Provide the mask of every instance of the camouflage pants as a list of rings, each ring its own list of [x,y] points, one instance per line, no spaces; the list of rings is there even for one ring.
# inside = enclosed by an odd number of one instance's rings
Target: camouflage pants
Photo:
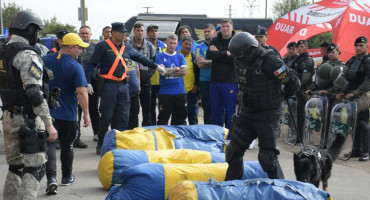
[[[24,165],[25,168],[30,167],[39,167],[45,164],[46,160],[46,153],[26,154],[21,154],[19,144],[19,132],[21,124],[22,125],[26,123],[22,115],[12,114],[7,111],[5,111],[3,115],[3,120],[4,140],[6,155],[7,165]],[[8,171],[7,177],[4,186],[4,200],[25,199],[36,199],[37,197],[38,190],[40,186],[39,182],[30,174],[26,173],[21,177],[12,172]],[[36,127],[40,129],[45,129],[44,125],[40,119],[41,118],[36,118]]]
[[[360,96],[359,98],[355,99],[355,100],[357,104],[358,111],[364,111],[370,108],[370,91]]]

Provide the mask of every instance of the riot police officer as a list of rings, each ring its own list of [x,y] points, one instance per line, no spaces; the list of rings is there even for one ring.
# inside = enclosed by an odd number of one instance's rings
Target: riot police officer
[[[369,147],[370,127],[368,123],[369,119],[369,107],[370,77],[370,58],[367,52],[368,50],[368,40],[365,36],[361,36],[356,39],[354,44],[356,53],[356,55],[349,59],[346,64],[348,68],[348,71],[346,77],[349,83],[346,93],[346,99],[350,99],[354,96],[360,97],[356,101],[358,108],[357,124],[355,138],[352,152],[351,157],[359,157],[360,161],[369,161]],[[339,95],[337,95],[337,99],[340,99]]]
[[[229,44],[229,50],[235,58],[235,66],[237,66],[238,79],[241,91],[243,92],[242,100],[243,106],[240,112],[233,122],[233,136],[230,143],[227,147],[226,154],[226,159],[229,165],[226,176],[226,180],[241,179],[243,172],[243,156],[245,151],[253,140],[258,138],[260,147],[258,157],[259,162],[263,169],[268,175],[269,178],[285,178],[278,161],[279,152],[277,148],[276,140],[279,132],[279,116],[283,98],[288,98],[294,94],[300,87],[300,83],[298,78],[291,69],[286,67],[283,61],[271,50],[264,49],[252,35],[245,32],[234,35]],[[283,85],[285,86],[282,90]]]
[[[297,142],[302,142],[298,140],[301,140],[303,135],[304,121],[304,110],[307,99],[304,94],[304,93],[310,86],[312,82],[311,80],[312,76],[314,73],[314,62],[310,55],[307,53],[308,47],[308,42],[304,40],[299,40],[297,43],[298,56],[293,62],[291,66],[296,73],[300,80],[301,84],[301,89],[296,93],[297,101],[297,133],[299,137],[297,137]]]
[[[9,169],[4,186],[4,199],[36,199],[41,180],[45,173],[45,163],[47,158],[45,152],[46,144],[45,135],[45,128],[49,135],[47,141],[54,141],[57,137],[57,132],[53,126],[46,100],[48,89],[42,83],[53,74],[44,72],[43,61],[32,46],[38,41],[38,31],[43,28],[43,22],[36,14],[29,11],[19,11],[12,18],[9,30],[11,37],[10,41],[0,49],[0,57],[3,61],[3,65],[0,71],[0,91],[4,113],[3,118],[4,140],[6,152],[6,158],[9,165]]]

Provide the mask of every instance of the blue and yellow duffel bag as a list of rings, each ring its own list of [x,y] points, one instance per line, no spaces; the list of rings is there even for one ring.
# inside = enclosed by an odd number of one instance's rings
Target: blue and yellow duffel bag
[[[102,156],[107,152],[111,150],[118,149],[154,150],[173,149],[187,149],[202,150],[212,152],[224,152],[226,143],[225,139],[228,133],[228,129],[214,125],[189,125],[185,126],[153,126],[141,128],[141,127],[130,130],[123,131],[111,130],[106,133],[101,151]]]
[[[168,200],[223,200],[227,199],[234,200],[248,200],[252,199],[265,200],[284,200],[288,199],[301,200],[332,200],[329,194],[309,183],[305,183],[292,180],[274,179],[263,178],[259,179],[239,180],[220,182],[214,179],[212,179],[208,182],[187,181],[179,182],[172,187],[169,192]]]
[[[227,163],[197,164],[158,164],[150,163],[148,164],[141,164],[130,168],[121,173],[119,179],[122,185],[112,186],[106,200],[116,200],[120,199],[125,200],[165,200],[169,193],[170,188],[179,182],[187,180],[200,181],[208,181],[211,177],[218,181],[224,181],[228,165]],[[267,174],[262,169],[260,165],[257,161],[244,161],[244,170],[243,179],[263,178],[267,178]]]
[[[98,168],[98,176],[101,183],[105,189],[109,189],[113,185],[121,183],[119,179],[121,173],[127,169],[136,165],[148,163],[196,163],[200,164],[219,163],[225,163],[225,154],[217,152],[210,152],[197,150],[183,149],[176,149],[160,150],[156,151],[150,150],[145,151],[143,150],[137,150],[117,149],[108,152],[102,157],[99,163]]]

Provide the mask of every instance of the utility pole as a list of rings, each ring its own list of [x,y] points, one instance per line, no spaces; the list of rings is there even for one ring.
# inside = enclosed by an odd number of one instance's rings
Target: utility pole
[[[257,0],[245,0],[243,3],[243,17],[253,17],[253,16],[255,9],[255,8],[259,7],[259,1]],[[246,13],[249,9],[249,15],[245,15],[245,11]]]
[[[266,2],[265,5],[266,3],[265,8],[265,18],[267,18],[267,0],[264,2]]]
[[[80,0],[80,6],[82,7],[78,8],[78,20],[82,21],[81,22],[81,26],[82,26],[86,25],[86,21],[88,21],[88,17],[87,10],[85,3],[85,0]]]
[[[236,10],[234,9],[232,9],[232,5],[228,5],[228,9],[227,10],[228,14],[227,14],[230,19],[231,19],[234,14],[232,12]]]
[[[143,13],[147,14],[151,14],[153,12],[149,12],[149,8],[150,9],[154,7],[141,7],[147,10],[146,11],[146,12]]]

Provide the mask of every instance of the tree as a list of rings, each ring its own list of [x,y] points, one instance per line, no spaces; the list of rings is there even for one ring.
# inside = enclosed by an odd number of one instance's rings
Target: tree
[[[60,31],[63,30],[67,30],[67,31],[76,33],[76,27],[72,25],[68,24],[63,24],[57,21],[56,15],[49,20],[48,19],[44,20],[44,27],[42,31],[40,31],[40,34],[44,36],[45,36],[48,34],[55,34]]]
[[[312,37],[307,40],[308,43],[310,48],[319,48],[322,43],[326,41],[326,42],[330,43],[332,42],[332,38],[333,36],[332,32],[325,32],[327,33],[322,33]]]
[[[289,12],[301,7],[308,5],[311,3],[309,0],[279,0],[273,4],[273,8],[272,8],[274,17],[273,15],[274,21],[275,21]]]
[[[56,15],[49,20],[47,19],[44,20],[44,27],[42,31],[40,33],[41,35],[46,36],[46,34],[55,34],[60,31],[62,30],[66,30],[70,32],[77,32],[75,26],[68,24],[63,24],[57,21]],[[3,18],[3,24],[4,28],[10,26],[11,20],[14,15],[19,11],[24,9],[20,6],[19,6],[14,2],[8,2],[7,4],[3,4],[2,12]],[[30,9],[26,9],[26,10],[31,11]]]
[[[3,23],[3,27],[9,27],[11,22],[12,17],[19,11],[23,9],[21,8],[23,7],[19,6],[13,2],[8,2],[8,4],[5,4],[4,2],[2,9]]]

